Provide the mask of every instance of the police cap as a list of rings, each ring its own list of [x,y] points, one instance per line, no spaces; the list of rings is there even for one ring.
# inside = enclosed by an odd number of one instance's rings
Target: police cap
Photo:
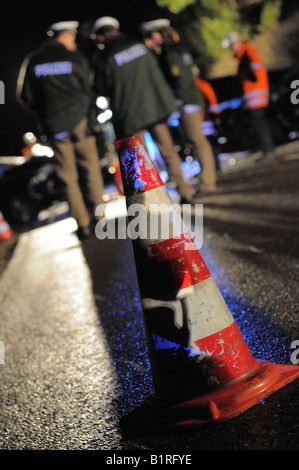
[[[163,30],[164,28],[168,28],[170,25],[170,20],[166,19],[159,19],[155,20],[146,22],[140,24],[140,31],[145,34],[151,32]]]
[[[77,30],[79,25],[79,21],[62,21],[54,24],[48,27],[47,34],[49,36],[53,36],[63,31],[69,31],[75,33],[73,34],[77,34]]]
[[[111,27],[115,29],[119,29],[120,27],[120,25],[117,19],[114,18],[109,16],[103,16],[105,17],[101,17],[96,20],[92,28],[92,35],[96,35],[99,31],[100,30],[105,27]]]

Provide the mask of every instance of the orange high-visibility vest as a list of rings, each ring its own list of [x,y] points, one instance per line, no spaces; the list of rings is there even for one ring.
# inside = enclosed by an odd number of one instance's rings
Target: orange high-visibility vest
[[[235,56],[239,61],[238,75],[241,81],[243,92],[243,96],[246,106],[251,109],[268,106],[269,102],[269,83],[267,71],[259,54],[255,48],[247,43],[245,41],[240,49]]]
[[[195,81],[199,89],[202,93],[205,99],[204,117],[204,121],[209,119],[209,113],[219,114],[220,110],[219,112],[218,100],[214,90],[210,84],[209,82],[198,77],[197,78],[196,76]]]

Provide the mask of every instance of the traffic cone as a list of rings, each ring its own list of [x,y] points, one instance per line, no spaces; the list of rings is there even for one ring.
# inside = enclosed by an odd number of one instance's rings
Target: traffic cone
[[[15,237],[15,233],[13,232],[8,224],[4,218],[2,213],[0,210],[0,240],[7,240]]]
[[[299,377],[299,367],[292,365],[276,365],[267,361],[254,359],[232,315],[191,236],[182,224],[169,217],[170,237],[152,238],[148,226],[144,230],[144,236],[132,240],[135,261],[155,392],[154,396],[122,421],[123,426],[162,427],[190,427],[228,420],[238,415],[283,386]],[[153,221],[152,207],[153,203],[173,206],[172,200],[138,135],[117,142],[124,191],[128,211],[136,203],[143,206],[149,221]]]

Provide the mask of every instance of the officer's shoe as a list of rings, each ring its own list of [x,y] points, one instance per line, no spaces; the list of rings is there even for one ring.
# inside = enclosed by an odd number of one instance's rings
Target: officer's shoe
[[[180,204],[182,205],[187,204],[192,204],[192,202],[191,198],[190,198],[183,196],[182,196],[180,200]]]
[[[220,191],[217,187],[215,188],[210,190],[206,190],[204,191],[198,190],[194,195],[192,199],[192,203],[195,204],[197,204],[202,203],[202,199],[206,197],[207,196],[211,196],[216,195],[220,193]]]
[[[87,227],[78,227],[76,234],[79,240],[82,241],[87,239],[91,237],[92,235],[92,231],[91,231],[89,226],[85,226]]]
[[[269,162],[274,160],[276,155],[275,156],[275,152],[263,152],[261,156],[260,157],[256,159],[256,163],[261,162]]]

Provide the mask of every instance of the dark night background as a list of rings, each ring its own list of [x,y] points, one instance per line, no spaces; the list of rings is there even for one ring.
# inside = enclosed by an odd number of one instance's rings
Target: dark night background
[[[26,55],[37,48],[46,38],[46,30],[48,26],[55,22],[67,20],[77,20],[81,23],[90,24],[99,17],[107,15],[119,18],[123,32],[137,32],[137,27],[140,22],[148,20],[160,15],[167,16],[167,10],[158,8],[154,0],[131,0],[124,2],[112,0],[102,0],[98,2],[84,0],[84,2],[65,1],[32,3],[26,2],[4,2],[5,6],[1,5],[0,20],[0,25],[2,37],[0,59],[0,78],[5,84],[5,104],[0,105],[1,138],[0,151],[0,156],[20,155],[23,144],[22,135],[27,131],[35,131],[35,119],[22,109],[15,98],[17,79],[21,65]],[[90,40],[81,38],[81,45],[88,53],[94,46]]]
[[[123,31],[138,36],[138,26],[140,22],[149,20],[159,17],[168,17],[172,20],[178,15],[171,15],[167,9],[159,8],[154,0],[128,0],[120,2],[116,0],[102,0],[98,2],[87,0],[78,3],[73,1],[65,0],[53,2],[48,1],[44,2],[13,2],[8,0],[2,3],[0,13],[0,29],[2,36],[0,58],[0,78],[5,84],[5,104],[0,105],[1,140],[0,151],[0,156],[20,155],[23,145],[22,135],[28,131],[36,132],[35,119],[23,109],[17,102],[15,96],[18,75],[22,63],[26,55],[37,48],[46,38],[46,30],[49,25],[56,22],[66,20],[78,20],[82,26],[89,27],[98,17],[106,15],[113,16],[119,19]],[[95,50],[95,46],[87,35],[88,31],[81,30],[79,46],[89,54]],[[298,0],[286,0],[283,5],[289,16],[292,10],[298,9]]]

